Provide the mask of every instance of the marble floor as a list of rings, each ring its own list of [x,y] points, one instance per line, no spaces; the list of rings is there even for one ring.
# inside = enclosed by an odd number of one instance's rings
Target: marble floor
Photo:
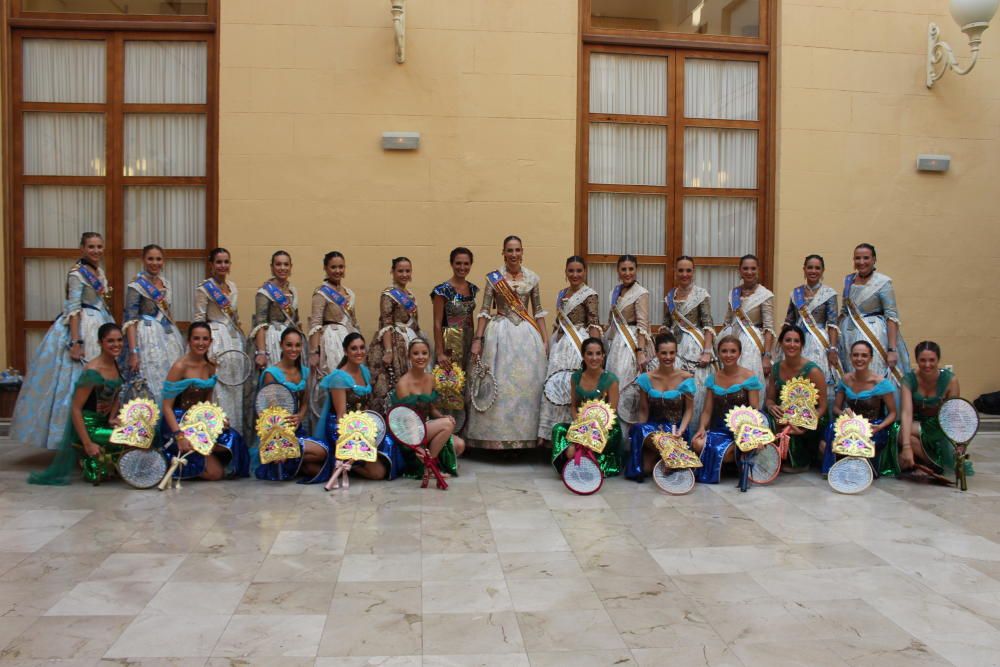
[[[350,489],[327,494],[317,487],[251,481],[186,484],[179,492],[131,491],[119,484],[46,488],[24,484],[25,473],[45,463],[46,455],[0,440],[0,665],[228,667],[232,666],[321,667],[680,665],[1000,665],[1000,435],[983,435],[972,447],[978,471],[967,493],[885,479],[857,498],[835,495],[816,474],[789,476],[741,495],[732,484],[701,486],[684,498],[663,496],[652,485],[613,479],[594,497],[571,496],[546,466],[536,462],[467,461],[449,491],[420,490],[415,482],[353,483]]]

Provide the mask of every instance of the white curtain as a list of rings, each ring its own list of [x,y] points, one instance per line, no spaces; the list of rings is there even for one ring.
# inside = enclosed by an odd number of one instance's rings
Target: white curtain
[[[183,248],[192,249],[205,247],[205,229],[206,195],[204,187],[135,186],[125,188],[125,247],[131,249],[141,248],[147,244],[155,243],[166,248]]]
[[[662,57],[596,53],[590,55],[590,95],[589,112],[596,113],[665,116],[667,112],[667,59]]]
[[[62,258],[25,258],[24,290],[25,300],[25,319],[43,321],[54,320],[61,312],[65,297],[66,276],[74,261]]]
[[[687,127],[684,133],[684,186],[696,188],[745,188],[752,189],[757,187],[757,130]]]
[[[755,199],[745,198],[724,198],[700,197],[685,197],[683,203],[683,242],[684,254],[699,257],[735,257],[754,252],[756,247],[756,221],[757,203]]]
[[[664,283],[665,277],[663,265],[654,265],[642,264],[638,266],[637,277],[638,282],[650,291],[650,322],[654,333],[662,321],[663,313]],[[602,323],[606,324],[607,317],[610,306],[609,295],[612,288],[618,283],[616,263],[588,263],[588,284],[598,292],[600,301],[599,312]]]
[[[204,176],[206,155],[206,117],[202,114],[126,114],[124,136],[125,176]]]
[[[82,233],[92,231],[104,234],[105,218],[105,194],[102,186],[27,185],[24,189],[24,246],[30,248],[77,248]]]
[[[661,255],[665,253],[666,197],[658,195],[643,195],[599,192],[591,192],[588,199],[588,252],[598,254],[624,254]]]
[[[662,186],[666,184],[666,166],[667,135],[665,126],[604,123],[591,123],[590,128],[589,153],[589,183]]]
[[[47,329],[26,329],[24,333],[25,339],[25,356],[26,370],[30,370],[32,357],[47,333]]]
[[[729,293],[740,281],[738,267],[717,267],[701,266],[696,268],[695,282],[707,290],[711,296],[712,314],[714,322],[717,326],[723,323],[726,313]]]
[[[23,117],[23,148],[24,174],[33,175],[105,176],[105,127],[103,114],[80,113],[24,112]]]
[[[686,58],[685,63],[684,93],[684,113],[687,118],[725,119],[754,121],[758,119],[758,63],[754,61],[733,61]]]
[[[101,40],[59,39],[23,39],[23,100],[30,102],[82,103],[104,103],[106,89],[105,42]]]
[[[207,46],[204,42],[153,41],[126,41],[125,46],[125,102],[131,103],[205,104],[207,97]]]
[[[191,321],[194,311],[194,287],[206,277],[206,265],[204,260],[180,259],[171,259],[169,247],[167,248],[163,273],[171,283],[172,291],[170,296],[171,302],[171,312],[176,321]],[[132,281],[142,267],[141,259],[135,258],[128,258],[125,263],[125,277],[126,283]]]

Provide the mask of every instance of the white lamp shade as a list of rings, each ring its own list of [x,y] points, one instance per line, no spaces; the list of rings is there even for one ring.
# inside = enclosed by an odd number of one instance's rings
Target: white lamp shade
[[[961,27],[975,23],[989,23],[992,19],[1000,6],[1000,0],[950,0],[950,12],[957,24]]]

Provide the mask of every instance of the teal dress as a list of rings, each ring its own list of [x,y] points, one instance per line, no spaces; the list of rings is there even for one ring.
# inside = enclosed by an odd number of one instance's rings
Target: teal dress
[[[392,407],[403,406],[411,408],[419,414],[425,422],[431,419],[431,409],[438,400],[439,396],[435,389],[428,394],[413,394],[401,399],[397,398],[394,390],[389,394]],[[453,438],[450,438],[438,456],[438,464],[441,470],[453,476],[458,476],[457,457],[454,448]],[[404,476],[417,479],[423,479],[424,466],[414,451],[408,447],[401,446],[400,450],[405,461]]]
[[[816,429],[808,431],[799,436],[792,435],[789,439],[789,447],[787,463],[791,468],[800,468],[807,467],[815,463],[820,463],[818,453],[818,446],[821,435],[825,432],[826,425],[828,420],[826,415],[821,415]],[[780,402],[780,394],[784,385],[787,381],[782,379],[780,375],[780,362],[776,362],[772,368],[772,373],[775,383],[777,398]],[[800,378],[807,378],[812,369],[821,369],[815,362],[808,361],[795,377]],[[785,425],[779,425],[773,417],[768,415],[773,431],[777,434],[784,429]],[[825,384],[821,387],[816,388],[820,391],[825,391]]]
[[[918,380],[914,371],[909,371],[904,375],[902,384],[909,388],[912,398],[914,419],[920,426],[920,438],[922,447],[932,462],[944,471],[953,472],[955,468],[955,452],[953,443],[943,432],[938,419],[938,414],[954,374],[950,369],[940,369],[934,395],[925,397],[920,393]],[[973,475],[973,470],[971,461],[966,461],[966,475]]]
[[[597,462],[605,477],[616,476],[622,472],[621,451],[623,437],[618,417],[609,433],[606,447],[600,454],[596,454]],[[571,377],[571,385],[579,403],[591,400],[607,400],[607,393],[611,386],[619,381],[613,373],[606,371],[602,372],[596,388],[590,391],[582,389],[580,385],[583,370],[576,370]],[[558,423],[553,426],[552,433],[552,464],[560,474],[567,459],[562,455],[570,444],[566,437],[570,423]]]
[[[109,422],[114,401],[122,384],[122,378],[106,379],[95,369],[88,369],[83,371],[75,383],[74,391],[70,393],[70,402],[75,391],[81,388],[92,388],[82,411],[84,424],[91,440],[100,447],[101,453],[96,458],[83,455],[82,445],[72,420],[72,409],[65,425],[57,456],[45,471],[30,473],[28,480],[30,484],[49,485],[66,485],[70,483],[70,477],[82,455],[83,479],[96,485],[113,475],[117,461],[124,448],[109,441],[113,430]]]

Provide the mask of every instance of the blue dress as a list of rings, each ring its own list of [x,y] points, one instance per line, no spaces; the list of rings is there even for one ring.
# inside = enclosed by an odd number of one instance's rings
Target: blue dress
[[[212,400],[212,396],[217,380],[214,375],[207,379],[191,378],[175,382],[165,381],[163,391],[165,399],[174,398],[174,415],[179,424],[187,409],[196,403]],[[228,477],[250,477],[250,459],[249,452],[241,435],[235,428],[225,428],[216,443],[226,451],[213,454],[222,462]],[[184,479],[191,479],[199,476],[204,472],[205,466],[204,456],[192,451],[187,457],[187,463],[178,469],[174,476]],[[177,446],[164,419],[161,423],[161,438],[167,445],[163,448],[168,462],[178,454]]]
[[[642,456],[644,440],[656,431],[671,432],[674,426],[679,426],[684,414],[685,395],[693,399],[697,391],[697,386],[694,378],[688,378],[681,382],[675,390],[659,391],[654,388],[647,372],[637,377],[635,384],[646,394],[649,407],[648,422],[633,425],[629,430],[630,452],[625,474],[626,478],[639,482],[643,482]]]
[[[338,436],[338,417],[331,404],[330,389],[346,389],[346,411],[366,411],[372,392],[371,373],[366,365],[361,365],[361,371],[365,384],[361,385],[356,384],[354,378],[344,369],[336,369],[324,378],[319,385],[324,391],[324,405],[313,432],[313,438],[323,440],[331,451],[335,449]],[[387,479],[393,480],[403,473],[405,462],[399,448],[388,432],[377,446],[379,455],[388,470]],[[363,462],[356,462],[353,467],[364,466]],[[329,459],[332,472],[333,457]]]
[[[735,439],[725,422],[726,415],[732,407],[750,405],[749,391],[763,391],[764,387],[759,378],[755,375],[740,383],[724,388],[715,383],[715,374],[708,376],[706,383],[707,395],[706,400],[712,400],[712,418],[706,436],[705,445],[700,457],[704,467],[695,470],[697,483],[717,484],[720,480],[723,461],[728,451],[735,443]]]
[[[332,459],[330,446],[320,438],[310,438],[306,425],[300,423],[296,433],[299,439],[300,457],[264,464],[260,463],[259,448],[259,439],[255,433],[254,438],[258,442],[251,450],[251,466],[255,477],[260,480],[273,481],[288,481],[298,476],[303,462],[303,456],[306,443],[311,443],[322,448],[326,455],[322,467],[316,475],[299,480],[299,484],[313,484],[328,481],[332,471]],[[261,373],[258,383],[259,388],[265,386],[265,376],[270,375],[275,381],[283,386],[301,401],[308,384],[310,370],[307,366],[302,368],[300,381],[296,384],[289,381],[282,370],[276,366],[269,366]]]
[[[880,425],[885,417],[883,395],[895,393],[895,386],[890,379],[884,378],[872,389],[856,393],[840,379],[836,391],[845,393],[844,409],[851,409],[854,413],[867,419],[873,425]],[[873,463],[876,476],[887,474],[894,474],[898,472],[898,464],[893,470],[893,461],[889,460],[886,447],[891,441],[895,442],[898,425],[898,421],[891,426],[877,432],[873,439],[876,449],[876,454]],[[825,475],[836,461],[838,456],[833,453],[834,421],[830,421],[825,430],[824,439],[826,445],[820,471]]]
[[[84,341],[84,357],[92,360],[100,353],[97,331],[102,324],[114,321],[101,294],[106,293],[107,282],[102,271],[88,264],[81,274],[81,264],[77,263],[69,273],[66,280],[66,296],[61,313],[55,320],[32,357],[28,372],[19,393],[14,412],[10,436],[13,440],[45,449],[56,450],[60,448],[76,384],[85,364],[71,359],[69,349],[70,339],[69,318],[74,315],[79,315],[79,335]],[[99,281],[102,291],[98,291],[87,279],[87,274]]]

